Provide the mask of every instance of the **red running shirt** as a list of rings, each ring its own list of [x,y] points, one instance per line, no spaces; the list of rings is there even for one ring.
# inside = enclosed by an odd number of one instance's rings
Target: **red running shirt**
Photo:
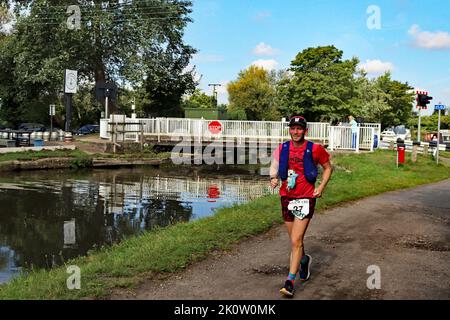
[[[313,184],[308,183],[303,174],[303,155],[307,145],[306,140],[301,147],[294,147],[292,141],[290,141],[288,170],[294,170],[298,175],[295,188],[288,191],[287,188],[287,180],[282,182],[280,189],[280,196],[286,196],[292,198],[313,198],[313,195],[315,187]],[[330,156],[322,145],[314,143],[312,151],[314,163],[322,165],[330,160]],[[273,156],[275,160],[279,161],[282,144],[281,143],[274,152]]]

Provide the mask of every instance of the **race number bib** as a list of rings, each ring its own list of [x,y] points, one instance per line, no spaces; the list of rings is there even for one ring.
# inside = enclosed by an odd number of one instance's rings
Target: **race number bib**
[[[292,214],[300,219],[304,219],[305,217],[309,215],[309,199],[297,199],[290,201],[288,205],[288,209]]]

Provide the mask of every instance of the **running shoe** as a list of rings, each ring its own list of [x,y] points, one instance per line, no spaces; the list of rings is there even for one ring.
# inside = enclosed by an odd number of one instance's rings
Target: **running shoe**
[[[310,255],[306,254],[302,260],[301,259],[300,266],[299,275],[301,280],[305,281],[309,279],[310,275],[310,266],[312,261],[312,257]]]
[[[291,297],[293,297],[294,293],[294,285],[292,281],[287,279],[284,285],[280,290],[280,294],[281,293],[286,296]]]

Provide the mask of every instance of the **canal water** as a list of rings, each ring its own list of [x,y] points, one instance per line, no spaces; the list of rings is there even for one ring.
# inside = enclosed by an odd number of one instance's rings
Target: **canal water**
[[[218,208],[248,201],[261,196],[273,193],[265,177],[259,176],[258,171],[245,166],[231,168],[214,166],[184,167],[177,166],[162,168],[143,168],[112,170],[24,172],[0,176],[0,284],[8,281],[22,270],[32,268],[50,268],[62,264],[67,260],[87,253],[90,249],[118,242],[123,238],[139,234],[156,226],[165,226],[182,221],[190,221],[212,215]]]

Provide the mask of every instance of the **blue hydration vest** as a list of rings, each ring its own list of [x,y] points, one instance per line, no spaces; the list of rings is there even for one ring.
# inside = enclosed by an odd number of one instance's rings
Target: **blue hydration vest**
[[[307,140],[307,146],[303,156],[303,166],[305,179],[311,184],[315,184],[317,178],[318,172],[316,165],[314,163],[312,152],[313,142]],[[279,167],[278,174],[282,181],[287,180],[288,174],[289,157],[290,141],[282,143],[282,148],[280,154]]]

